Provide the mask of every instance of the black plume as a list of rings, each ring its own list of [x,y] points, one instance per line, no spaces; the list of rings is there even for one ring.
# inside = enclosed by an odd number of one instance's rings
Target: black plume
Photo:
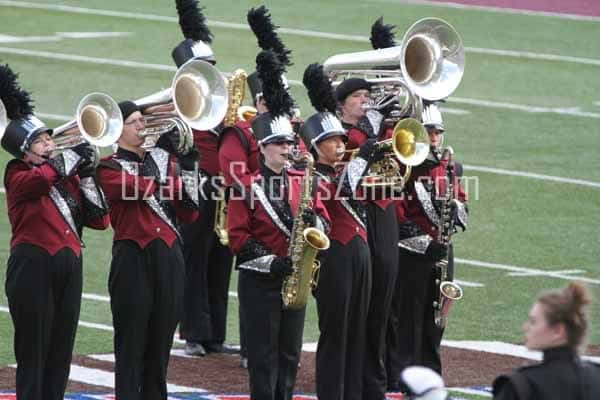
[[[183,36],[187,39],[191,39],[195,41],[201,41],[208,44],[212,43],[213,36],[206,23],[206,18],[202,12],[205,7],[198,7],[198,0],[176,0],[176,6],[179,17],[179,22]]]
[[[257,8],[252,8],[248,11],[247,18],[250,27],[257,38],[258,44],[261,49],[274,51],[277,55],[281,63],[287,66],[292,65],[290,58],[291,50],[287,49],[275,31],[279,26],[273,25],[269,11],[264,5]]]
[[[263,96],[270,113],[273,116],[290,116],[294,107],[293,100],[284,86],[282,76],[285,72],[285,67],[280,61],[276,53],[272,51],[264,50],[257,55],[256,60],[257,65],[256,69],[263,86]]]
[[[396,46],[395,39],[395,34],[393,31],[396,27],[395,25],[385,24],[383,22],[383,17],[379,17],[372,26],[371,30],[371,34],[370,41],[374,49],[382,49]]]
[[[330,81],[328,77],[323,70],[323,66],[317,63],[313,63],[308,66],[305,71],[303,77],[303,85],[307,88],[309,97],[312,105],[319,112],[323,112],[328,111],[335,114],[336,107],[336,103]]]
[[[34,107],[29,93],[22,89],[19,85],[17,78],[18,78],[18,74],[14,73],[7,63],[6,65],[0,65],[0,98],[5,106],[8,120],[14,120],[23,118],[33,114]]]

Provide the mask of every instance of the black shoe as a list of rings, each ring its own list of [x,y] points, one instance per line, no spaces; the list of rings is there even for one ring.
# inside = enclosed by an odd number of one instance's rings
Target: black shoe
[[[204,356],[207,354],[206,349],[201,345],[203,344],[192,342],[186,342],[186,343],[184,351],[186,355],[193,356]]]
[[[207,353],[212,353],[235,354],[239,354],[240,352],[239,348],[227,344],[213,343],[206,343],[205,342],[204,347]]]

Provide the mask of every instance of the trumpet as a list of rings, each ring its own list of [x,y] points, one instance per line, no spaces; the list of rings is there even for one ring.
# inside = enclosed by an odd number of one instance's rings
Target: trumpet
[[[122,115],[117,103],[111,97],[106,94],[98,92],[94,92],[85,96],[79,103],[76,110],[76,118],[73,120],[54,129],[52,137],[56,146],[54,150],[59,151],[73,147],[85,142],[95,146],[102,147],[110,146],[118,140],[121,134],[123,126],[123,122]]]

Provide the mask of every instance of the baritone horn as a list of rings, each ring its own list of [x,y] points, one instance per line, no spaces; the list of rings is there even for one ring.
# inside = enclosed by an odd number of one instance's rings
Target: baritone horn
[[[76,110],[76,118],[73,120],[54,129],[52,137],[56,146],[55,150],[59,151],[73,147],[85,142],[98,147],[103,147],[110,146],[118,140],[121,134],[123,126],[123,120],[121,112],[116,101],[106,94],[98,92],[94,92],[85,96],[79,103]]]

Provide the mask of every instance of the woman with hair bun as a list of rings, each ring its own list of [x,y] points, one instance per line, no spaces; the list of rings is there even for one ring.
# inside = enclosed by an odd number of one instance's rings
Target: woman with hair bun
[[[528,319],[523,326],[525,337],[525,346],[530,350],[543,351],[543,363],[519,368],[511,374],[498,376],[493,384],[494,400],[527,400],[531,399],[542,400],[561,400],[565,399],[582,400],[600,399],[600,365],[580,360],[579,353],[584,348],[588,326],[587,307],[592,300],[587,289],[583,284],[574,282],[562,289],[543,292],[537,299],[530,310]]]

